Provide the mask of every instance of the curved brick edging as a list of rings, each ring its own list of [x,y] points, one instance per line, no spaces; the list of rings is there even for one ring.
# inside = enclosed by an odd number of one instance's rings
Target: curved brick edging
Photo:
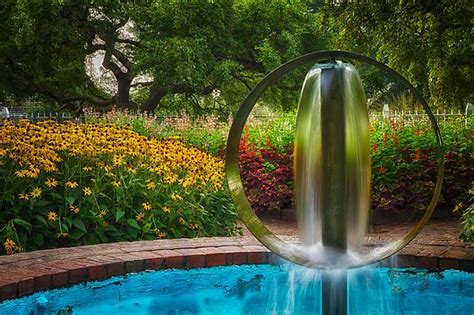
[[[38,291],[63,287],[88,281],[99,280],[134,272],[175,268],[192,268],[231,265],[271,263],[276,261],[264,247],[259,245],[242,245],[240,241],[233,238],[204,238],[192,240],[185,239],[106,244],[79,247],[48,250],[43,250],[0,257],[0,301],[23,296]]]
[[[7,256],[0,256],[0,301],[23,296],[38,291],[62,287],[88,281],[98,280],[134,272],[172,268],[191,268],[230,265],[272,263],[278,263],[279,259],[257,242],[254,238],[247,234],[240,237],[224,237],[125,242],[35,251]],[[418,267],[432,270],[455,269],[474,272],[474,245],[457,241],[457,236],[447,232],[452,226],[457,234],[455,222],[441,223],[434,222],[425,228],[419,236],[406,247],[394,258],[387,259],[381,263],[382,266],[401,267]],[[405,231],[401,228],[392,227],[391,231],[382,230],[371,234],[367,245],[372,246],[382,245],[399,238]],[[286,241],[292,242],[296,239],[285,229],[289,227],[271,223],[273,229]]]

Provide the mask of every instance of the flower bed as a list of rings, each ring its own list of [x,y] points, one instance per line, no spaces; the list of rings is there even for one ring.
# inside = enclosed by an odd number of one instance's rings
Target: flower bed
[[[176,138],[161,140],[141,136],[127,127],[118,127],[108,124],[83,124],[46,122],[34,124],[24,120],[15,125],[7,123],[0,128],[0,190],[2,194],[0,209],[0,239],[3,243],[3,252],[8,254],[23,250],[143,239],[229,235],[234,234],[236,217],[227,193],[223,187],[223,161],[195,148],[189,147]]]
[[[435,153],[433,149],[435,141],[428,121],[419,117],[414,120],[409,115],[395,120],[373,119],[371,129],[372,159],[373,168],[372,173],[373,192],[372,203],[374,222],[388,220],[415,220],[425,208],[431,196],[435,174]],[[292,149],[295,127],[295,114],[290,112],[271,117],[265,121],[249,117],[249,125],[241,143],[240,166],[245,189],[254,208],[258,213],[281,217],[281,210],[293,209],[292,156]],[[445,163],[446,167],[441,199],[435,212],[437,216],[455,215],[462,216],[464,224],[463,239],[472,239],[473,205],[469,198],[473,196],[474,189],[472,185],[473,173],[474,130],[472,117],[455,116],[451,118],[445,117],[439,120],[443,140],[446,146]],[[194,122],[186,116],[164,121],[161,125],[147,117],[128,113],[112,112],[106,118],[92,117],[101,121],[105,120],[120,124],[130,124],[134,129],[142,134],[150,134],[157,130],[162,134],[181,136],[184,142],[205,150],[212,154],[223,153],[228,127],[228,123],[220,123],[213,117],[205,117]]]
[[[392,120],[373,120],[371,126],[372,162],[372,208],[374,222],[398,220],[416,220],[427,206],[432,194],[436,170],[436,153],[434,136],[427,121],[419,121],[408,123]],[[240,166],[245,189],[254,209],[262,213],[274,213],[277,217],[282,209],[293,208],[292,177],[292,139],[271,129],[267,141],[255,141],[255,131],[247,128],[241,143]],[[443,138],[446,149],[445,159],[446,167],[441,199],[435,212],[435,216],[459,215],[469,206],[472,189],[473,170],[474,134],[472,126],[473,119],[453,119],[441,124]],[[465,214],[463,219],[467,222],[465,229],[472,229],[472,220],[470,214]],[[272,138],[276,139],[276,134],[281,138],[290,140],[274,144],[268,139]]]

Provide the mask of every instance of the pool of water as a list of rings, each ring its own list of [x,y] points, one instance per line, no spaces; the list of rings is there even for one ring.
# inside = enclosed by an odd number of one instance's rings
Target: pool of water
[[[0,314],[103,314],[134,314],[313,314],[319,314],[321,309],[321,276],[319,272],[289,265],[245,265],[186,270],[169,270],[145,272],[77,285],[72,287],[41,292],[19,299],[0,302]],[[474,314],[474,274],[451,270],[435,273],[420,269],[364,268],[348,272],[348,309],[350,314]]]

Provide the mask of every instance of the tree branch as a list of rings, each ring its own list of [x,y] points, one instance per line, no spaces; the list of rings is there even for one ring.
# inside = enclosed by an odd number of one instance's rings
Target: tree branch
[[[130,72],[132,67],[130,60],[125,56],[125,54],[115,48],[113,48],[112,51],[112,55],[116,57],[119,62],[126,68],[128,72]]]
[[[126,73],[121,70],[119,66],[112,61],[111,60],[112,56],[112,52],[108,51],[110,50],[105,50],[105,53],[104,58],[102,64],[103,67],[113,72],[117,79],[118,79],[126,75]]]
[[[248,90],[251,91],[252,89],[252,88],[248,82],[242,77],[241,77],[234,73],[235,74],[232,74],[233,77],[238,80],[245,85]]]
[[[141,44],[137,41],[131,39],[127,39],[117,38],[117,41],[115,42],[120,43],[132,45],[136,47],[139,47],[140,45]]]
[[[134,88],[140,86],[151,86],[155,83],[153,81],[149,81],[147,82],[137,82],[130,85],[131,88]]]

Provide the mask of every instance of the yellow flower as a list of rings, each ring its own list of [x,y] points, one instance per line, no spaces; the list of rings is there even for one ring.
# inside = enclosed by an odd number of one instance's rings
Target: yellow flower
[[[48,178],[45,183],[46,186],[50,188],[53,188],[57,186],[58,184],[57,180],[53,178]]]
[[[70,234],[63,232],[59,232],[61,233],[57,233],[56,236],[57,238],[61,238],[61,237],[65,238]]]
[[[70,188],[74,188],[78,187],[78,183],[74,181],[69,181],[65,183],[65,186]]]
[[[16,171],[15,174],[16,176],[21,178],[26,176],[26,172],[28,171],[24,170],[18,171],[20,170]]]
[[[142,204],[144,210],[151,210],[152,208],[151,204],[147,202],[146,202]]]
[[[170,208],[165,206],[165,207],[162,208],[162,211],[165,213],[170,213],[171,209],[170,211]]]
[[[117,188],[120,187],[122,183],[119,181],[114,181],[113,180],[112,185]]]
[[[167,235],[167,233],[163,232],[159,232],[157,236],[159,239],[162,239],[166,237]]]
[[[152,190],[156,188],[156,184],[152,181],[148,181],[148,184],[147,182],[146,187],[150,190]]]
[[[55,212],[51,211],[49,212],[48,213],[48,220],[51,221],[56,221],[57,219],[57,214]]]
[[[113,165],[116,166],[120,166],[124,164],[125,163],[122,156],[120,156],[114,155],[113,160]]]
[[[459,212],[464,206],[465,205],[461,202],[459,202],[455,207],[453,210],[453,212]]]
[[[78,124],[70,122],[60,123],[49,121],[34,124],[25,120],[14,124],[5,123],[0,130],[1,147],[0,152],[1,156],[16,163],[18,169],[14,174],[19,177],[38,178],[44,172],[49,173],[58,171],[58,167],[63,160],[71,156],[80,158],[85,157],[91,161],[91,165],[82,167],[82,172],[89,172],[94,171],[96,167],[105,170],[113,181],[117,179],[112,172],[115,166],[124,166],[130,174],[138,172],[135,168],[155,173],[165,184],[178,184],[185,188],[193,186],[200,190],[209,187],[215,190],[222,189],[222,182],[224,178],[224,163],[221,159],[208,154],[195,148],[189,147],[179,138],[166,139],[146,138],[126,127],[116,127],[110,124]],[[45,182],[45,187],[53,188],[61,183],[52,178],[48,178]],[[65,183],[66,188],[78,188],[79,183],[71,180]],[[111,155],[113,166],[104,164],[103,160]],[[115,187],[123,186],[123,182],[114,182]],[[146,188],[152,190],[154,185],[150,182]],[[181,197],[174,196],[174,201],[181,200]],[[154,181],[155,187],[159,184]]]
[[[145,216],[146,215],[142,212],[138,213],[140,214],[137,214],[135,218],[136,218],[136,221],[141,222],[144,220]]]
[[[199,225],[197,224],[190,223],[189,226],[189,227],[191,230],[195,230],[199,229]]]
[[[30,194],[31,197],[34,198],[39,198],[41,196],[42,192],[42,191],[39,187],[35,187]]]
[[[175,201],[180,201],[184,199],[179,195],[174,193],[171,195],[171,199],[173,199]]]
[[[3,243],[5,250],[6,254],[9,255],[13,254],[14,251],[16,247],[16,242],[10,239],[5,239],[7,240]]]
[[[181,217],[178,219],[179,223],[180,223],[184,225],[186,224],[186,221]]]
[[[105,217],[107,213],[107,211],[106,210],[102,210],[98,213],[98,217],[101,218]]]
[[[20,193],[19,195],[19,199],[22,200],[29,200],[28,194],[24,194]]]
[[[90,187],[85,187],[83,190],[83,192],[85,196],[90,196],[92,193],[92,191]]]
[[[69,207],[71,212],[75,214],[78,214],[80,211],[79,207],[73,205],[69,205],[71,206]]]

